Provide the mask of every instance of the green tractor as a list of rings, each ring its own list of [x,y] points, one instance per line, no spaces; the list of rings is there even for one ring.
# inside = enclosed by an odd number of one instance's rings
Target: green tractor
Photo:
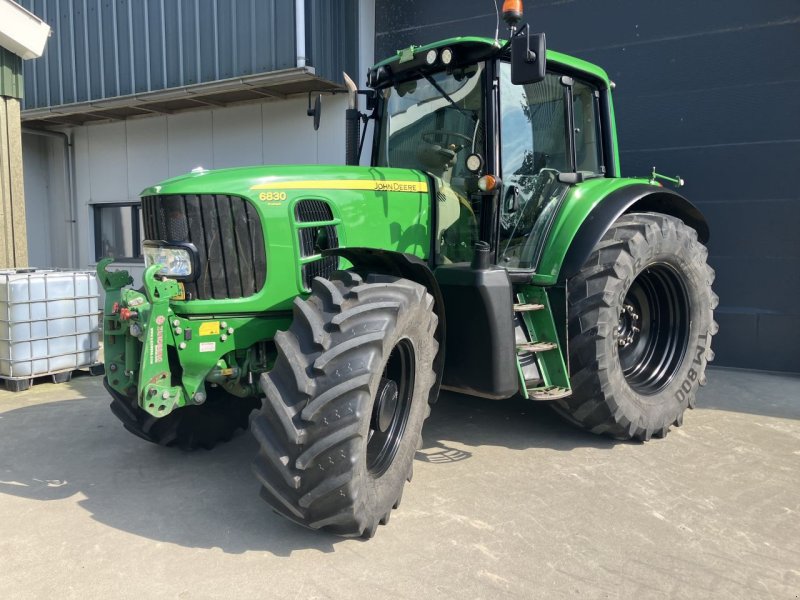
[[[263,496],[276,512],[302,525],[347,536],[371,537],[398,504],[422,438],[422,426],[442,388],[497,401],[515,396],[545,402],[574,425],[618,439],[662,438],[693,404],[712,354],[714,294],[705,246],[710,231],[702,214],[685,198],[657,182],[657,177],[621,177],[610,80],[602,68],[544,48],[544,36],[516,26],[521,15],[512,9],[504,14],[513,32],[507,42],[467,36],[407,49],[369,69],[367,90],[351,89],[347,116],[347,166],[261,166],[213,171],[197,170],[146,189],[141,196],[146,269],[138,291],[127,271],[109,271],[110,258],[97,265],[105,293],[104,338],[107,388],[113,399],[111,409],[129,431],[150,442],[187,449],[210,448],[249,426],[260,448],[253,465]],[[358,167],[364,124],[375,124],[370,167]],[[319,122],[319,95],[308,112]],[[358,111],[359,96],[366,96],[366,114]]]

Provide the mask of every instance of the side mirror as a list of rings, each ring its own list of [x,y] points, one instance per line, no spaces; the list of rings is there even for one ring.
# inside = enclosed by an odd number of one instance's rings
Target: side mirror
[[[307,111],[307,115],[313,117],[314,130],[316,131],[320,128],[321,110],[321,94],[318,94],[312,109],[311,103],[311,99],[309,95],[309,105]]]
[[[531,34],[525,25],[524,31],[512,39],[511,46],[511,80],[514,85],[523,85],[535,83],[544,80],[546,73],[546,42],[544,33]]]

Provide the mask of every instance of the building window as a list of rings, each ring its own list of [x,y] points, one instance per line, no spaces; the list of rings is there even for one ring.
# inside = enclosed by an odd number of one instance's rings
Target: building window
[[[93,204],[94,218],[95,250],[95,258],[98,262],[101,258],[112,257],[118,261],[140,262],[143,260],[141,248],[142,235],[141,224],[141,208],[139,203]]]

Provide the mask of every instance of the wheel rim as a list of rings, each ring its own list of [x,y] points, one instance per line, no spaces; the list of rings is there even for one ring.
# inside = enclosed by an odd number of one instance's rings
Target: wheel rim
[[[396,455],[405,431],[409,415],[414,388],[415,354],[410,340],[404,338],[393,348],[381,378],[372,412],[367,447],[367,468],[372,477],[379,477],[388,470]]]
[[[687,349],[689,334],[689,299],[683,280],[675,268],[665,263],[657,263],[648,266],[636,278],[626,294],[616,332],[620,363],[625,378],[632,389],[642,395],[654,395],[668,385],[681,365]]]

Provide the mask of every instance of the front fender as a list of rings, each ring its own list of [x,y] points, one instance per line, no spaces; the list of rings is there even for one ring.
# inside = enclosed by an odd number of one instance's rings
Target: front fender
[[[697,207],[677,192],[639,179],[607,179],[591,181],[573,188],[553,226],[533,282],[539,285],[552,285],[566,281],[577,273],[589,257],[594,248],[609,228],[619,217],[628,212],[655,212],[670,215],[680,219],[697,231],[699,240],[704,243],[709,240],[709,228],[706,219]]]

